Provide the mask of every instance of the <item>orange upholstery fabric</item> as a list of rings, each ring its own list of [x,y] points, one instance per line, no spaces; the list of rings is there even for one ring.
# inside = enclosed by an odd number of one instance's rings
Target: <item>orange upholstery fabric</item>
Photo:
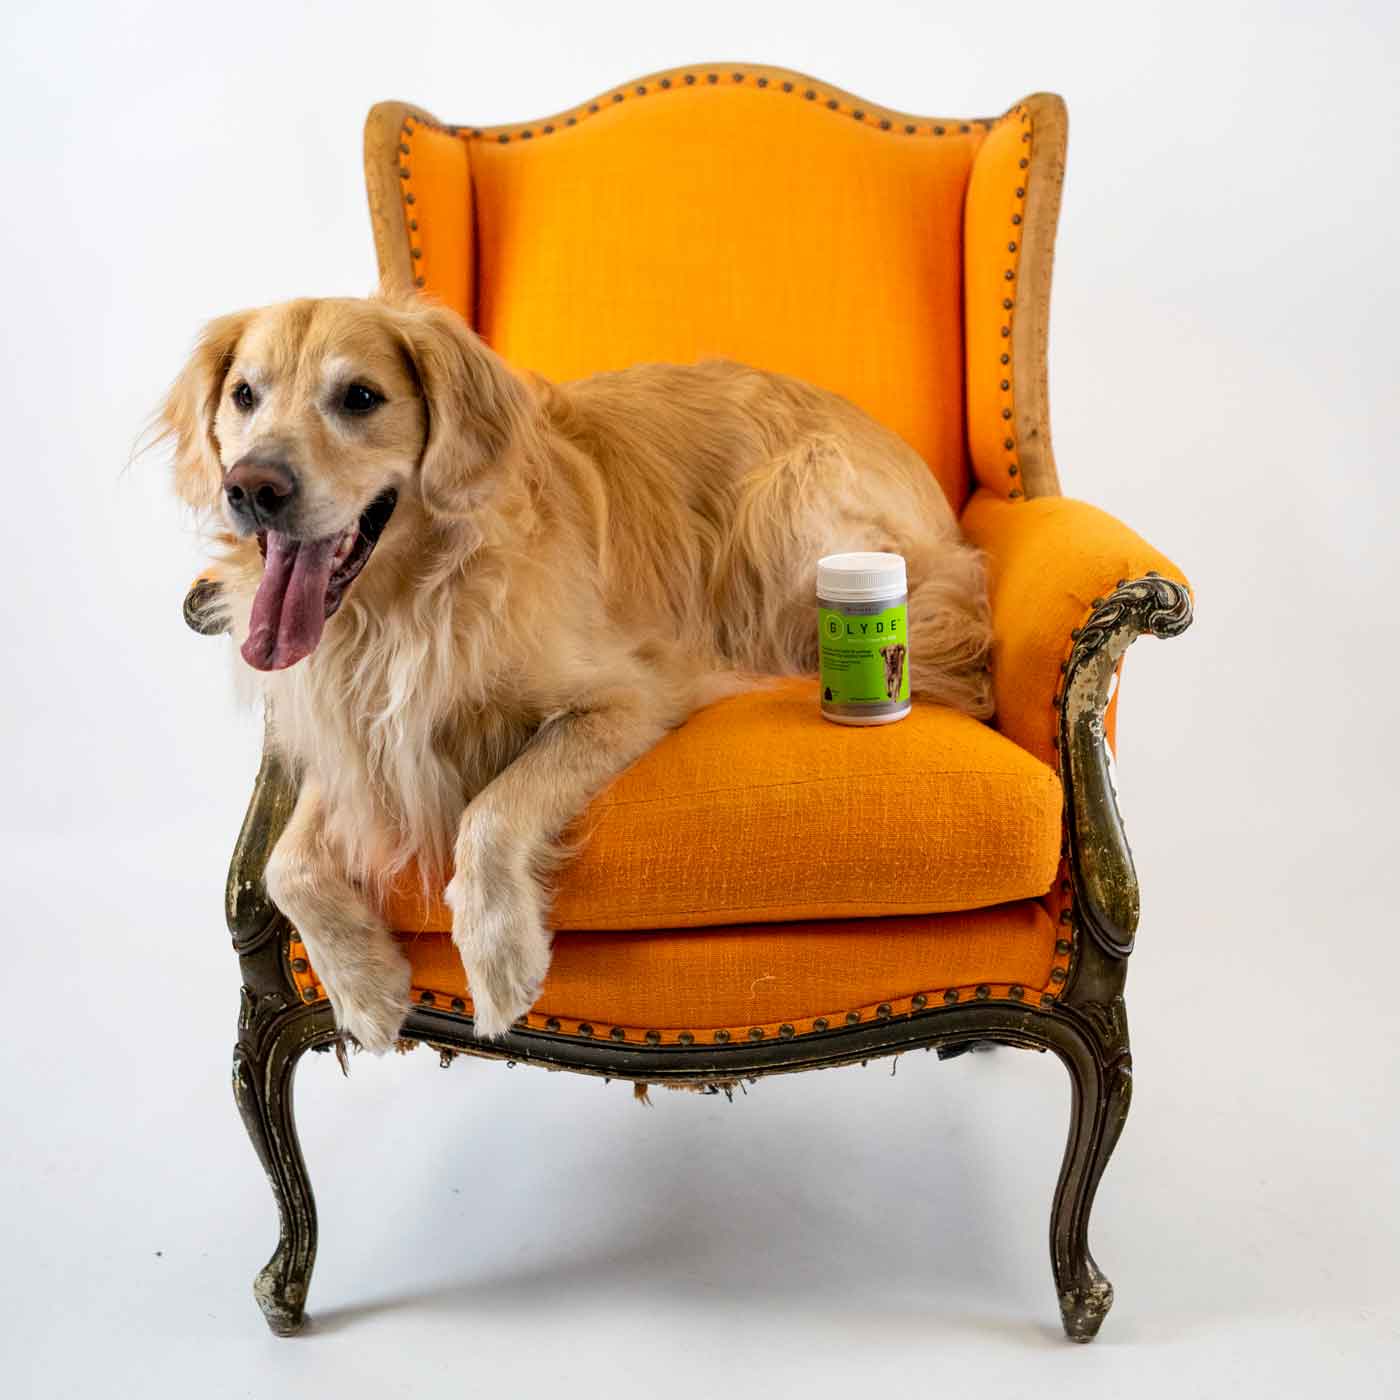
[[[473,195],[469,176],[467,150],[463,140],[424,124],[412,131],[411,161],[405,160],[400,169],[409,172],[402,184],[412,261],[419,287],[456,311],[470,323],[474,320],[474,240]]]
[[[924,457],[959,510],[968,490],[963,372],[963,206],[972,160],[985,133],[983,124],[916,121],[872,109],[793,74],[746,65],[739,69],[679,71],[627,87],[573,113],[527,127],[464,131],[475,212],[475,326],[511,363],[563,380],[646,361],[689,361],[718,354],[796,376],[845,395],[902,436]],[[439,235],[423,216],[425,288],[456,306],[469,244],[454,263],[439,252],[456,234]],[[420,152],[451,138],[422,124],[406,136],[411,185],[419,185]]]
[[[920,704],[900,723],[867,729],[838,727],[820,718],[815,680],[797,678],[715,704],[696,714],[620,777],[590,806],[577,831],[587,838],[580,855],[561,871],[552,923],[558,929],[644,930],[965,910],[1042,895],[1053,882],[1060,849],[1062,793],[1054,772],[992,729],[947,709]],[[439,902],[424,908],[415,880],[403,883],[386,910],[392,927],[408,931],[451,930],[451,912]]]
[[[1019,489],[1014,393],[1016,381],[1012,340],[1013,313],[1027,182],[1028,144],[1021,139],[1031,129],[1027,112],[1016,108],[998,122],[979,150],[971,175],[965,213],[966,265],[966,330],[968,441],[974,478],[983,486],[1004,497]]]
[[[532,1027],[639,1041],[650,1031],[663,1044],[692,1034],[698,1042],[797,1034],[845,1023],[851,1015],[863,1020],[980,995],[1037,1003],[1042,995],[1054,995],[1067,965],[1070,949],[1041,905],[1025,902],[978,911],[934,916],[738,926],[697,931],[569,933],[556,938],[552,967],[528,1022]],[[401,942],[412,966],[413,1000],[451,1010],[468,1010],[470,998],[460,958],[447,934],[406,935]],[[303,996],[312,999],[325,995],[311,968],[293,973]],[[305,960],[305,946],[293,942],[291,957]]]
[[[977,490],[961,518],[965,535],[989,555],[994,625],[993,673],[999,730],[1046,764],[1056,763],[1057,715],[1054,703],[1060,684],[1060,667],[1072,648],[1072,631],[1082,625],[1096,600],[1110,594],[1121,580],[1141,577],[1152,571],[1185,584],[1185,576],[1169,559],[1111,516],[1087,504],[1058,496],[1011,502],[986,489]]]

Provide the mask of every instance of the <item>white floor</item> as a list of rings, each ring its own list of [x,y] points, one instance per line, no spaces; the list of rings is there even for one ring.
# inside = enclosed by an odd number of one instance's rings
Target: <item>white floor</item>
[[[462,1060],[443,1073],[430,1053],[355,1062],[347,1082],[330,1056],[308,1056],[297,1088],[304,1144],[319,1191],[322,1238],[306,1334],[288,1342],[267,1334],[248,1287],[276,1238],[273,1204],[231,1101],[227,1073],[237,985],[208,872],[173,838],[164,850],[116,847],[74,882],[66,851],[35,847],[13,923],[18,988],[54,977],[54,951],[72,949],[62,985],[10,999],[3,1329],[7,1395],[277,1396],[484,1393],[551,1386],[612,1397],[845,1393],[877,1383],[942,1394],[969,1382],[1043,1394],[1394,1396],[1400,1383],[1400,1196],[1396,1195],[1394,942],[1380,965],[1352,966],[1344,932],[1388,917],[1360,896],[1279,886],[1254,900],[1249,936],[1192,897],[1224,872],[1232,855],[1220,834],[1186,837],[1165,822],[1140,837],[1149,911],[1130,981],[1137,1091],[1131,1119],[1097,1202],[1092,1241],[1119,1299],[1093,1347],[1062,1341],[1045,1248],[1048,1206],[1067,1120],[1068,1080],[1052,1058],[1005,1049],[943,1064],[923,1052],[860,1068],[761,1082],[735,1101],[653,1091],[654,1107],[636,1107],[626,1086]],[[1351,847],[1310,853],[1340,869],[1370,865],[1381,853]],[[129,881],[159,892],[144,926],[119,888]],[[159,951],[154,977],[138,974],[132,949]],[[1223,976],[1199,981],[1192,970],[1208,948]],[[1258,960],[1261,941],[1276,948],[1275,977]]]

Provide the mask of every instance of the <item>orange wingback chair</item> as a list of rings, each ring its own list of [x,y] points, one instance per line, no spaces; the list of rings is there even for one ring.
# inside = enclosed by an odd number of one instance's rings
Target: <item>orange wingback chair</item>
[[[1113,1298],[1086,1245],[1089,1207],[1129,1106],[1130,1062],[1122,989],[1137,920],[1137,885],[1109,777],[1110,688],[1124,649],[1138,634],[1175,635],[1191,621],[1183,576],[1136,534],[1092,507],[1061,497],[1047,426],[1046,349],[1050,273],[1066,140],[1065,106],[1055,95],[1030,96],[996,119],[930,119],[887,110],[793,71],[727,63],[654,74],[539,122],[453,128],[402,102],[376,105],[366,123],[366,171],[381,277],[452,306],[513,364],[562,380],[630,364],[723,355],[801,377],[851,398],[919,450],[991,566],[997,718],[992,727],[926,704],[892,727],[848,731],[820,721],[814,682],[794,681],[703,710],[620,778],[588,811],[585,850],[560,876],[555,962],[537,1005],[503,1043],[477,1042],[448,910],[405,888],[387,910],[412,962],[415,1004],[402,1035],[437,1047],[649,1083],[709,1086],[935,1045],[945,1057],[982,1040],[1055,1050],[1073,1077],[1074,1113],[1051,1221],[1052,1262],[1067,1334],[1091,1339]],[[265,894],[262,867],[295,799],[292,782],[268,753],[229,876],[229,916],[245,980],[235,1090],[281,1206],[282,1240],[255,1288],[274,1331],[297,1330],[315,1251],[315,1209],[291,1118],[290,1077],[301,1051],[336,1041],[334,1022],[304,947]]]

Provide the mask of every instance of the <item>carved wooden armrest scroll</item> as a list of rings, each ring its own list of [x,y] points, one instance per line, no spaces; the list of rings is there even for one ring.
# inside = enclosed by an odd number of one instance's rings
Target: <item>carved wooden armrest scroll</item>
[[[1114,674],[1125,649],[1143,633],[1166,639],[1181,634],[1192,622],[1191,596],[1185,586],[1150,572],[1145,578],[1121,582],[1112,594],[1096,601],[1088,621],[1075,632],[1061,696],[1060,750],[1067,795],[1067,823],[1079,921],[1102,951],[1112,958],[1124,958],[1132,951],[1139,917],[1139,891],[1135,868],[1118,807],[1104,725]]]
[[[183,613],[185,624],[198,634],[210,636],[224,634],[230,630],[230,620],[224,603],[221,585],[212,579],[198,579],[189,590],[184,598]]]

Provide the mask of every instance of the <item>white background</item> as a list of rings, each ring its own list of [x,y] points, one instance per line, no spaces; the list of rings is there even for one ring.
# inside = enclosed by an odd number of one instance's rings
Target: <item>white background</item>
[[[3,23],[2,573],[3,888],[7,927],[0,1250],[0,1387],[12,1396],[488,1395],[548,1387],[612,1396],[855,1394],[879,1384],[912,1393],[1395,1395],[1400,1364],[1395,791],[1397,168],[1392,89],[1400,53],[1394,4],[761,4],[247,4],[9,5]],[[1093,1348],[1062,1342],[1044,1238],[1068,1108],[1067,1080],[1053,1059],[1006,1050],[939,1065],[933,1056],[761,1083],[738,1103],[661,1093],[648,1112],[621,1086],[488,1065],[360,1057],[346,1083],[326,1056],[307,1059],[299,1110],[322,1211],[322,1249],[304,1338],[270,1338],[247,1290],[276,1237],[272,1204],[227,1090],[237,982],[220,915],[221,876],[256,763],[257,722],[233,703],[229,647],[185,632],[178,609],[199,550],[154,458],[124,469],[133,441],[208,315],[296,295],[365,293],[375,276],[360,166],[360,122],[372,100],[400,96],[463,123],[534,118],[658,67],[710,59],[783,63],[907,111],[978,116],[1048,87],[1071,105],[1070,163],[1055,283],[1052,373],[1056,449],[1066,491],[1110,508],[1175,557],[1197,585],[1199,622],[1184,640],[1135,647],[1126,672],[1119,766],[1146,907],[1130,983],[1138,1094],[1097,1206],[1092,1239],[1120,1298]]]

